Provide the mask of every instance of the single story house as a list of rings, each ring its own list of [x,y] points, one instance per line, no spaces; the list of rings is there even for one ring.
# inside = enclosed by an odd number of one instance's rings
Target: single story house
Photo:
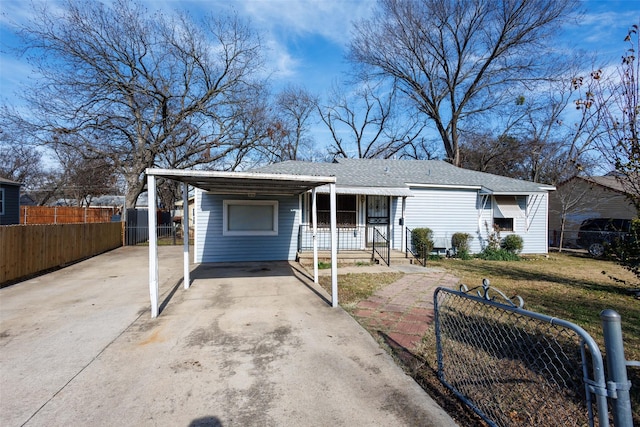
[[[549,221],[550,239],[553,245],[558,245],[560,237],[563,217],[564,217],[564,245],[572,246],[575,242],[580,225],[587,219],[605,218],[622,219],[631,219],[636,217],[640,214],[628,197],[629,186],[625,186],[624,178],[612,174],[603,176],[576,176],[558,185],[557,191],[550,195],[549,204]]]
[[[385,238],[388,246],[395,250],[404,251],[410,239],[410,229],[426,227],[432,229],[436,248],[443,252],[450,248],[452,235],[459,232],[472,235],[470,250],[477,253],[484,248],[494,224],[499,227],[501,237],[518,233],[524,240],[523,254],[546,254],[548,250],[548,196],[555,187],[459,168],[443,161],[418,160],[339,159],[332,163],[288,161],[259,168],[250,172],[276,175],[325,176],[335,177],[338,250],[364,250],[371,246],[376,232]],[[270,195],[213,193],[196,188],[195,197],[194,254],[195,262],[294,260],[300,251],[313,250],[312,211],[313,198],[311,190],[296,196],[275,194]],[[316,236],[319,250],[329,250],[331,241],[329,224],[330,212],[329,185],[323,185],[316,188],[317,230]]]
[[[0,225],[8,225],[19,224],[20,220],[20,188],[21,184],[17,182],[3,178],[0,178]]]
[[[548,193],[555,187],[462,169],[441,161],[424,161],[341,159],[331,163],[288,161],[245,172],[196,171],[156,169],[146,169],[150,206],[156,206],[156,178],[163,178],[183,183],[183,219],[189,222],[188,195],[192,186],[195,190],[194,247],[193,262],[198,263],[215,263],[219,262],[295,260],[299,251],[312,250],[314,254],[314,281],[318,282],[317,251],[321,249],[331,251],[331,305],[338,307],[337,252],[342,249],[365,249],[380,235],[389,249],[405,250],[410,228],[430,227],[439,248],[449,248],[452,235],[457,232],[469,233],[473,238],[470,249],[475,253],[485,246],[493,225],[498,226],[503,236],[512,232],[523,236],[524,253],[547,253]],[[159,277],[157,239],[156,233],[149,233],[149,284],[152,318],[159,315]],[[190,287],[190,248],[188,239],[184,239],[184,288]],[[156,213],[150,210],[148,214],[149,229],[155,228],[157,221]]]

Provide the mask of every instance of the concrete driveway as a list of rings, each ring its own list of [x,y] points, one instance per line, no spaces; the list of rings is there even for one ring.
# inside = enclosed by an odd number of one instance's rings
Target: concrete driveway
[[[150,319],[148,287],[148,249],[144,247],[123,247],[52,273],[0,290],[0,426],[60,426],[64,425],[125,426],[278,426],[393,425],[454,426],[453,420],[405,373],[349,315],[328,305],[328,295],[309,281],[294,263],[203,265],[193,267],[191,290],[182,290],[182,247],[160,247],[159,254],[162,311],[158,319]]]

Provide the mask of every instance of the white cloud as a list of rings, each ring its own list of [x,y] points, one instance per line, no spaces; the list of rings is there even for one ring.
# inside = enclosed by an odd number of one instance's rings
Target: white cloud
[[[252,0],[238,3],[238,7],[242,7],[247,16],[261,27],[270,31],[283,32],[290,36],[296,36],[308,34],[317,34],[338,44],[345,44],[348,40],[348,35],[353,21],[370,15],[374,3],[369,1],[348,0],[338,1],[314,0]]]
[[[583,5],[589,9],[575,25],[571,25],[567,29],[569,36],[568,45],[576,46],[590,52],[595,52],[608,58],[622,54],[626,48],[623,40],[632,25],[640,23],[640,2],[584,2]]]

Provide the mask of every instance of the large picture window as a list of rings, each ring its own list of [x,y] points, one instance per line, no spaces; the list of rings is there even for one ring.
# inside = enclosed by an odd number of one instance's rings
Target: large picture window
[[[337,227],[355,227],[357,223],[356,221],[357,217],[357,195],[336,195],[336,201],[337,207],[336,211]],[[318,225],[323,226],[330,226],[330,196],[327,194],[316,194]]]
[[[278,201],[260,200],[225,200],[223,203],[223,235],[228,236],[278,236]]]

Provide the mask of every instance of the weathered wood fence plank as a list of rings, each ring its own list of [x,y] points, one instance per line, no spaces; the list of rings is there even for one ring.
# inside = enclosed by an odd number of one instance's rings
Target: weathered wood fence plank
[[[61,267],[73,262],[105,252],[118,247],[122,245],[122,222],[108,222],[104,223],[29,225],[13,225],[0,227],[0,287],[7,283],[53,268]]]

